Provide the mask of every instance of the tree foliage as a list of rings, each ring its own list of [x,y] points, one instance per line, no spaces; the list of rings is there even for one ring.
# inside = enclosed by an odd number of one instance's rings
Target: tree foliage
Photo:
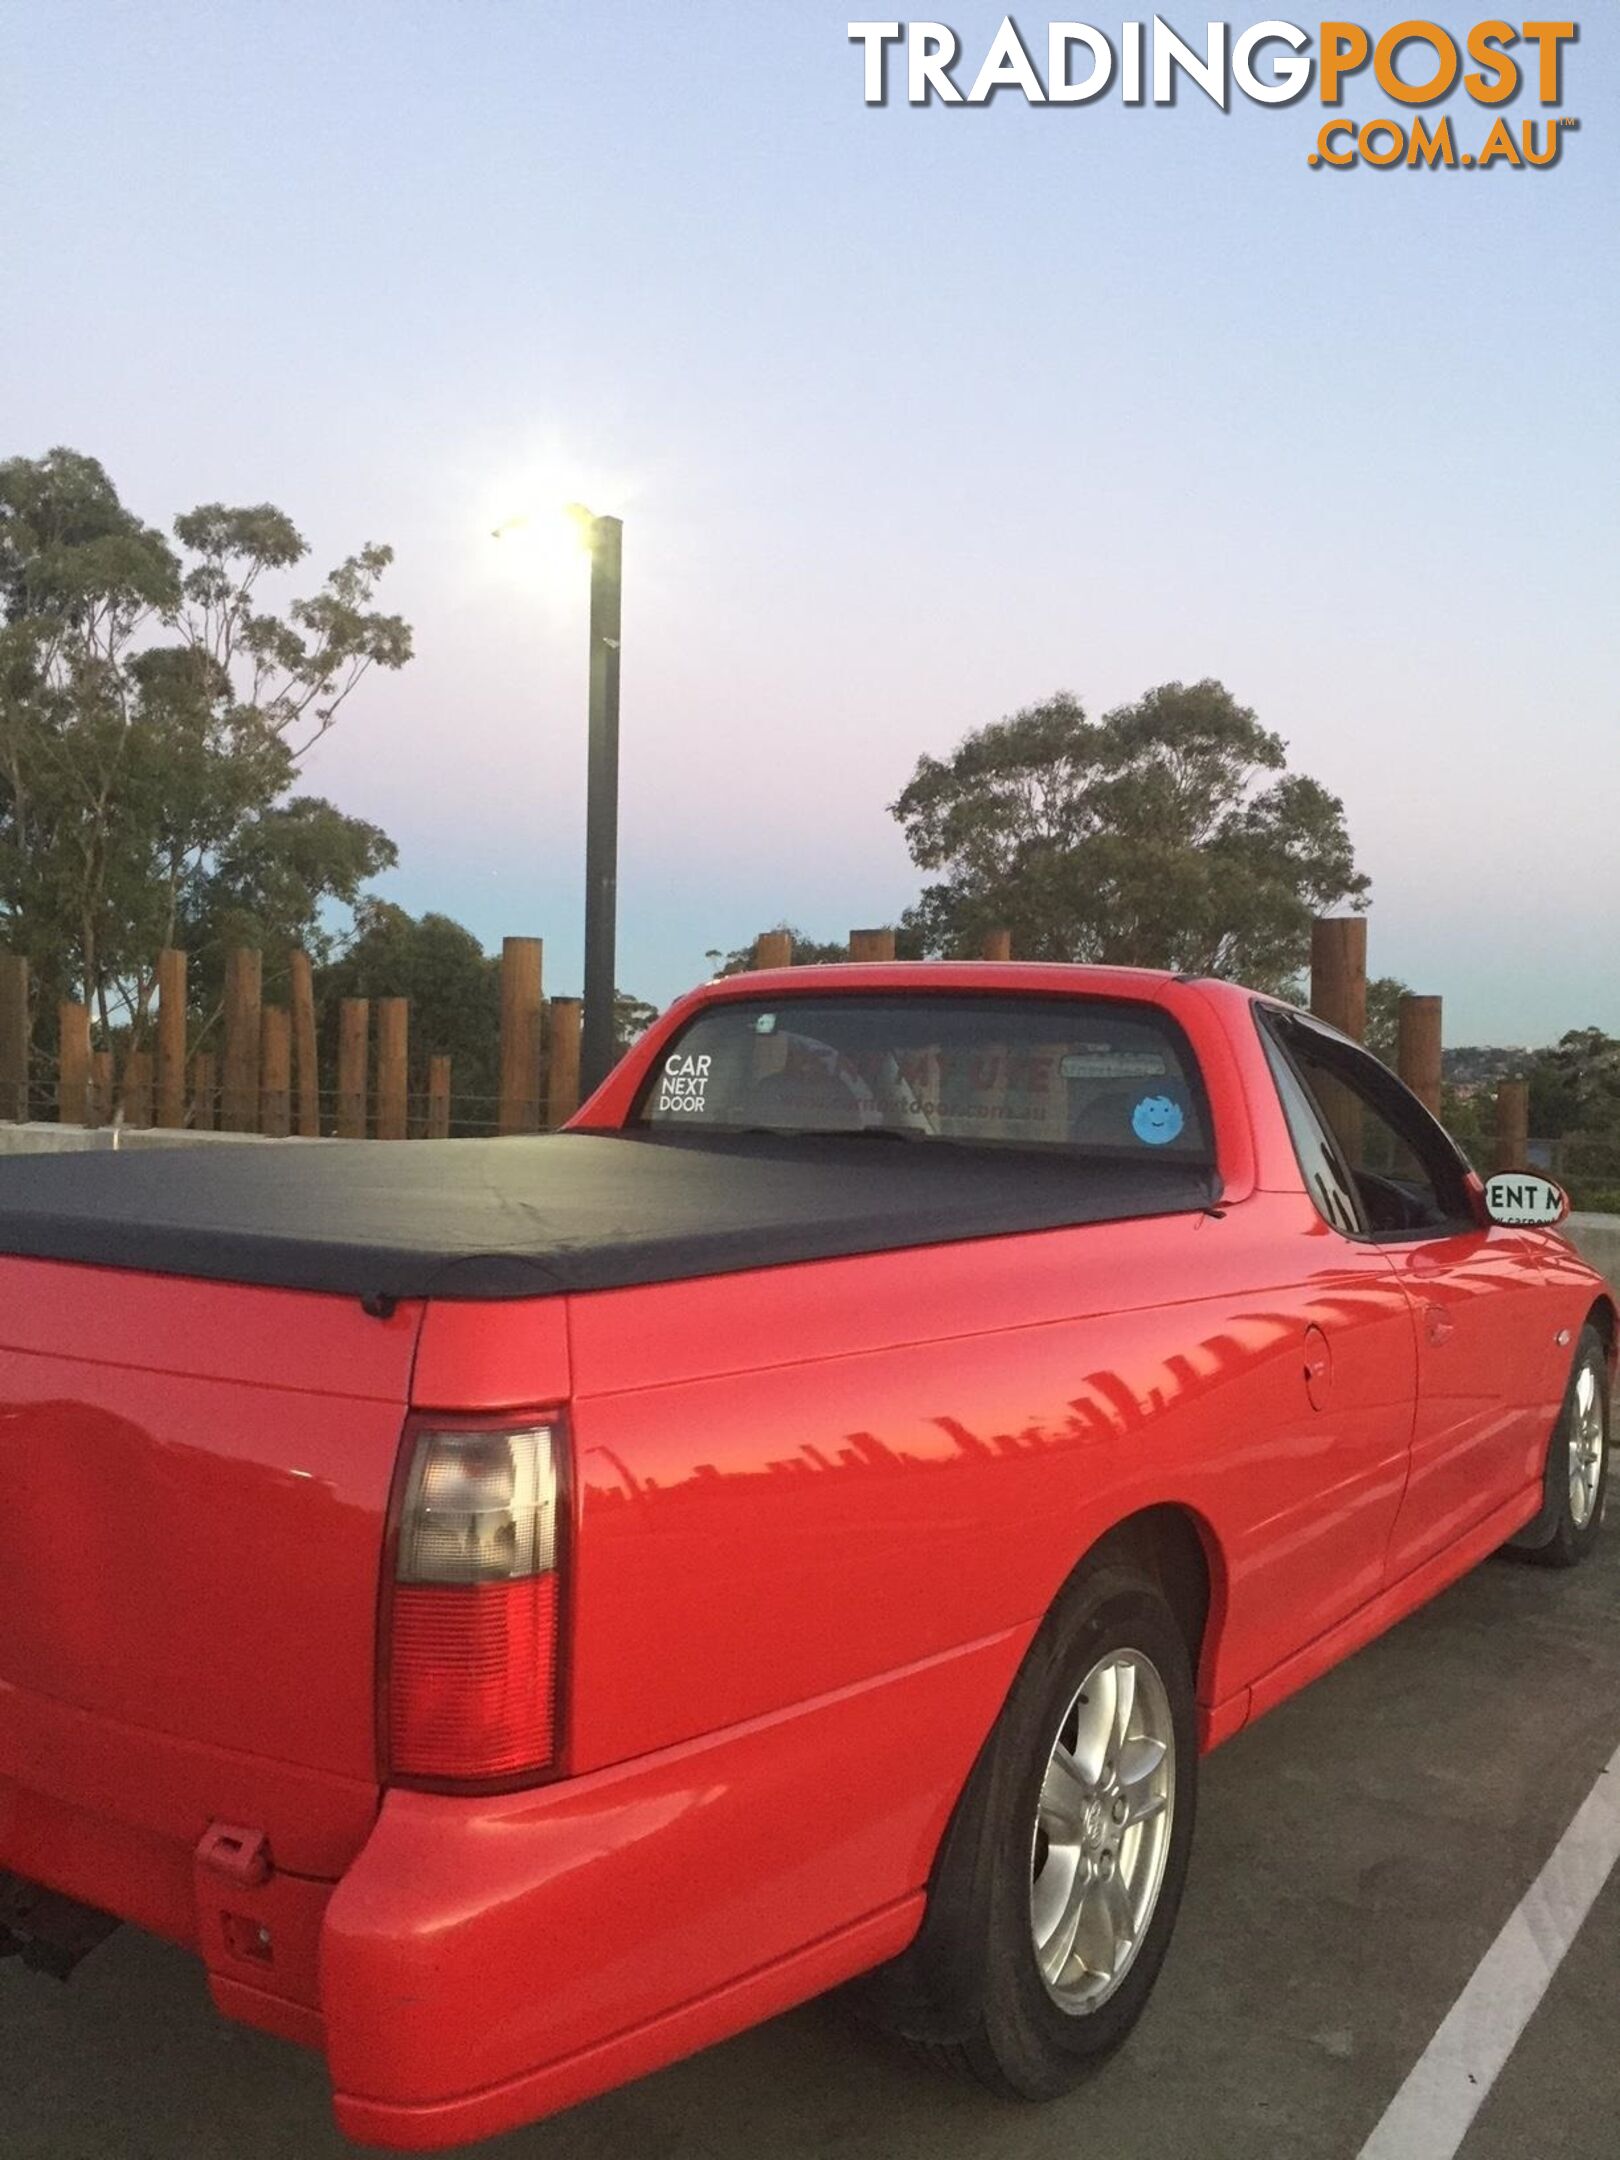
[[[1365,907],[1369,880],[1357,871],[1340,801],[1310,777],[1287,770],[1285,744],[1216,681],[1165,684],[1094,722],[1067,692],[975,731],[945,760],[924,756],[893,808],[918,868],[939,874],[904,920],[930,954],[976,951],[986,930],[1007,928],[1019,957],[1148,966],[1232,976],[1275,991],[1294,988],[1306,958],[1310,919],[1335,907]]]
[[[631,1047],[659,1016],[659,1009],[647,1001],[621,989],[615,992],[614,1021],[615,1050],[620,1056]]]
[[[499,1084],[500,987],[498,961],[486,954],[476,935],[444,914],[429,912],[418,918],[393,903],[367,897],[358,904],[354,937],[344,952],[317,971],[316,984],[326,1062],[336,1065],[338,1007],[343,998],[405,997],[410,1001],[411,1088],[418,1094],[426,1090],[428,1061],[435,1054],[450,1054],[455,1101],[471,1121],[492,1122]]]
[[[1537,1052],[1529,1068],[1531,1130],[1539,1137],[1558,1139],[1571,1134],[1606,1135],[1620,1141],[1620,1041],[1594,1026],[1565,1033],[1555,1045]]]
[[[148,1010],[158,949],[181,942],[196,955],[195,988],[206,999],[228,942],[326,951],[328,904],[354,905],[366,879],[396,859],[386,834],[295,788],[303,759],[371,668],[399,669],[412,657],[409,626],[372,604],[392,550],[370,544],[338,566],[312,596],[274,609],[262,595],[266,579],[292,570],[309,552],[294,524],[274,506],[205,505],[174,520],[174,543],[125,507],[99,462],[69,449],[0,463],[0,941],[28,957],[41,998],[84,996],[106,1030],[127,1019],[138,1036]]]
[[[1393,1071],[1397,1068],[1399,1041],[1399,1009],[1402,998],[1409,994],[1409,986],[1397,977],[1377,977],[1368,979],[1366,990],[1366,1009],[1365,1046]]]

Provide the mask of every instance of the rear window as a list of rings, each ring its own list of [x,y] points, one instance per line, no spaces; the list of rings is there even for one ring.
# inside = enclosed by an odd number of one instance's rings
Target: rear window
[[[642,1093],[635,1121],[657,1130],[799,1134],[887,1132],[922,1141],[1083,1151],[1120,1159],[1173,1159],[1213,1166],[1210,1124],[1196,1064],[1177,1026],[1153,1007],[1097,998],[1021,999],[1006,996],[853,995],[725,1002],[699,1013],[664,1050]]]

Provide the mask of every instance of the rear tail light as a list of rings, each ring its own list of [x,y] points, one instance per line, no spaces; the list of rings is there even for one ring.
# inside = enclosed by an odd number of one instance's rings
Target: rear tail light
[[[553,1425],[538,1420],[517,1426],[423,1427],[415,1432],[399,1522],[395,1574],[388,1614],[386,1723],[388,1772],[397,1779],[456,1784],[516,1780],[551,1766],[556,1744],[558,1604],[558,1433]]]

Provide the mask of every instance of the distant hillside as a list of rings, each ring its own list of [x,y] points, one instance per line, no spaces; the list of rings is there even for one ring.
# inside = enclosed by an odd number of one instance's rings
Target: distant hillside
[[[1444,1049],[1442,1058],[1444,1082],[1460,1090],[1495,1084],[1498,1080],[1528,1078],[1537,1055],[1536,1050],[1523,1046],[1466,1046]]]

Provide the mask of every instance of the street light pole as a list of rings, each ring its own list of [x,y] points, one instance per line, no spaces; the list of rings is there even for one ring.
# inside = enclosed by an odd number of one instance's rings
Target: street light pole
[[[587,1097],[605,1078],[616,1061],[615,1036],[620,644],[622,565],[622,521],[612,516],[591,516],[588,523],[591,570],[583,1010],[581,1088]]]

